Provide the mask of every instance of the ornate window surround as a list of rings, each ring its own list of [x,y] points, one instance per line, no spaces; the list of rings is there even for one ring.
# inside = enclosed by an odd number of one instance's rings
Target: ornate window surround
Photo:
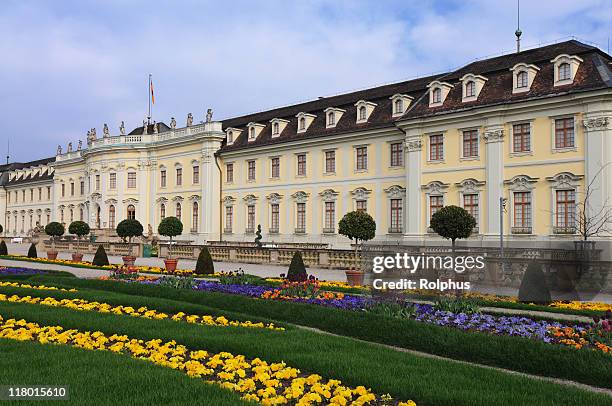
[[[478,197],[478,216],[477,223],[475,229],[476,234],[482,229],[481,225],[482,219],[482,207],[481,203],[483,202],[482,195],[483,188],[487,182],[483,181],[479,181],[473,178],[467,178],[459,182],[455,183],[455,185],[458,189],[460,207],[464,208],[464,195],[468,194],[476,194]]]
[[[459,79],[462,83],[462,102],[467,102],[476,101],[485,84],[488,79],[483,76],[469,73],[464,75]],[[475,86],[475,92],[473,96],[467,96],[466,92],[467,84],[470,82],[474,82]]]
[[[561,54],[556,57],[549,62],[554,63],[554,86],[560,86],[565,85],[572,84],[579,66],[583,59],[575,55]],[[568,63],[570,67],[570,78],[565,80],[560,80],[558,74],[559,66],[564,63]]]
[[[529,91],[537,73],[541,69],[537,66],[532,64],[521,63],[517,63],[509,70],[512,71],[512,79],[513,87],[512,94],[528,92]],[[523,71],[527,72],[528,83],[526,87],[518,87],[518,74]]]
[[[550,219],[551,223],[551,234],[576,234],[576,226],[572,227],[557,227],[556,224],[557,209],[556,192],[560,190],[574,190],[576,201],[575,214],[577,214],[578,198],[580,191],[580,183],[584,176],[580,175],[575,175],[570,172],[560,172],[553,176],[546,177],[546,180],[550,183],[551,191],[551,215]]]
[[[509,179],[504,181],[504,185],[506,185],[509,192],[509,196],[508,200],[509,204],[509,208],[508,213],[510,217],[510,221],[509,222],[512,234],[523,234],[532,235],[534,228],[534,214],[536,206],[536,197],[533,191],[535,188],[535,184],[538,182],[539,178],[533,178],[527,175],[517,175]],[[514,230],[517,228],[514,223],[514,192],[530,192],[531,216],[530,220],[531,228],[528,232],[523,232],[526,230]]]

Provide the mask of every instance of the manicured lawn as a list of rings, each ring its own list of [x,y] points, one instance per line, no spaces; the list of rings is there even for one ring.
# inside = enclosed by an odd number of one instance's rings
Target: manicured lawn
[[[315,328],[341,335],[420,351],[432,354],[539,375],[566,379],[601,387],[612,388],[612,372],[610,355],[585,349],[577,350],[544,343],[524,338],[502,336],[473,332],[464,332],[457,329],[442,327],[410,320],[401,320],[383,317],[367,313],[348,311],[296,303],[260,300],[236,295],[173,289],[157,286],[94,280],[64,279],[60,282],[67,287],[92,288],[141,296],[148,301],[153,297],[164,298],[206,306],[205,310],[216,309],[244,314],[246,318],[265,318],[282,323],[293,323]],[[34,276],[31,280],[51,282],[43,276]]]
[[[154,365],[150,363],[106,352],[97,352],[54,345],[46,345],[30,342],[22,342],[0,339],[0,382],[4,385],[69,385],[69,404],[90,405],[145,404],[155,405],[193,404],[195,399],[206,399],[207,404],[222,405],[244,405],[237,394],[214,385],[207,385],[196,379],[190,378],[180,372]],[[35,404],[58,404],[57,400]],[[66,401],[59,401],[65,405]]]
[[[133,338],[174,340],[193,349],[204,349],[215,352],[227,351],[253,358],[258,357],[270,361],[284,361],[307,372],[320,374],[327,378],[336,378],[351,386],[364,385],[381,394],[388,393],[399,399],[414,399],[418,404],[441,405],[505,405],[526,404],[539,405],[576,404],[609,404],[610,397],[585,392],[581,390],[457,363],[420,357],[370,344],[362,343],[346,338],[324,335],[291,327],[285,332],[250,329],[198,326],[166,320],[159,321],[35,305],[1,302],[0,310],[3,317],[16,317],[46,325],[60,325],[81,330],[98,330],[108,334],[126,334]],[[306,313],[318,314],[321,322],[338,323],[352,313],[314,306],[256,300],[229,295],[179,291],[157,287],[98,281],[88,281],[69,278],[61,279],[37,276],[28,281],[58,286],[78,285],[79,292],[71,293],[2,288],[1,292],[44,297],[76,297],[132,306],[142,305],[168,312],[184,311],[195,314],[210,314],[214,311],[223,312],[227,317],[253,320],[262,308],[286,307],[289,313],[299,310],[295,315],[298,319]],[[571,357],[574,353],[587,358],[595,352],[557,348],[547,345]],[[381,319],[390,336],[395,337],[400,333],[395,332],[397,320]],[[426,325],[419,323],[434,336],[432,340],[441,341],[449,337],[436,336],[439,332],[452,330],[440,328],[428,330]],[[137,296],[119,292],[127,290],[142,294],[156,293],[156,297]],[[514,340],[528,344],[540,344],[525,340],[505,337],[507,346]],[[181,296],[189,301],[158,298],[168,296]],[[211,303],[214,307],[192,303],[195,299]],[[526,354],[516,356],[539,356],[535,349]],[[470,341],[472,336],[458,331],[463,339]],[[343,328],[356,321],[352,319],[341,323]],[[369,327],[372,331],[381,328],[380,323]],[[88,286],[110,290],[88,290]],[[533,362],[546,363],[545,359],[539,358]],[[602,380],[609,378],[604,368]],[[249,299],[244,303],[233,299]],[[477,342],[476,347],[487,343]],[[354,313],[358,318],[365,315]]]

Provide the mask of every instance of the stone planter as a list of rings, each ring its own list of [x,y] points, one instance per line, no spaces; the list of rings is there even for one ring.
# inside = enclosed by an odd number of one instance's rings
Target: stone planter
[[[355,270],[346,270],[345,272],[348,284],[352,286],[361,286],[364,284],[365,274],[364,272]]]
[[[169,273],[173,273],[176,271],[178,260],[176,259],[166,259],[164,260],[166,271]]]
[[[56,260],[58,255],[58,252],[56,251],[47,251],[47,258],[51,260]]]
[[[83,254],[81,253],[73,253],[72,256],[72,261],[75,262],[82,262],[83,256]]]
[[[133,267],[136,259],[136,257],[132,256],[123,256],[122,259],[124,263],[125,266],[129,267]]]

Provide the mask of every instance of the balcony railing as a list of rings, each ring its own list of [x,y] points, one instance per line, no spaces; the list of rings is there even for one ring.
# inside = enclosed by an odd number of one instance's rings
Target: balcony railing
[[[297,234],[305,234],[306,232],[305,228],[295,228],[294,233]]]
[[[514,234],[531,234],[532,232],[532,227],[511,227],[511,233]]]
[[[323,234],[335,234],[335,229],[333,228],[323,228]]]
[[[403,233],[403,232],[402,228],[392,227],[391,226],[388,230],[388,233],[391,234],[399,234]]]
[[[574,226],[557,226],[553,227],[553,233],[556,234],[575,234],[576,232],[576,227]]]

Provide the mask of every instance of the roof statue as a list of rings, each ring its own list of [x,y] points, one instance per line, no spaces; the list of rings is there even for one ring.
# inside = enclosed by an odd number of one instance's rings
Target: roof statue
[[[82,140],[79,140],[78,142],[77,151],[83,150],[82,149]]]
[[[212,122],[213,112],[211,108],[207,109],[206,120],[207,124],[208,123]]]
[[[67,149],[67,153],[69,153],[73,151],[73,149],[72,142],[69,142],[68,145]]]
[[[61,145],[58,145],[57,150],[57,155],[61,155],[62,153],[62,149]]]
[[[175,119],[176,118],[172,117],[170,122],[170,126],[173,130],[174,129],[176,128],[176,124],[177,124]]]
[[[92,141],[91,136],[91,131],[87,131],[87,139],[86,137],[88,145],[90,145]]]
[[[92,139],[95,140],[97,139],[96,130],[96,128],[92,128],[91,131]]]
[[[110,133],[109,135],[109,129],[107,124],[105,123],[104,122],[103,131],[103,138],[105,138],[109,137]]]
[[[192,113],[188,113],[186,125],[187,127],[192,126],[193,122],[193,117]]]
[[[156,134],[158,133],[158,125],[154,120],[153,125],[153,133]]]
[[[119,126],[120,135],[125,135],[125,126],[124,121],[121,121],[120,128]]]
[[[143,130],[142,134],[145,135],[143,134],[148,134],[148,125],[144,119],[143,121]]]

